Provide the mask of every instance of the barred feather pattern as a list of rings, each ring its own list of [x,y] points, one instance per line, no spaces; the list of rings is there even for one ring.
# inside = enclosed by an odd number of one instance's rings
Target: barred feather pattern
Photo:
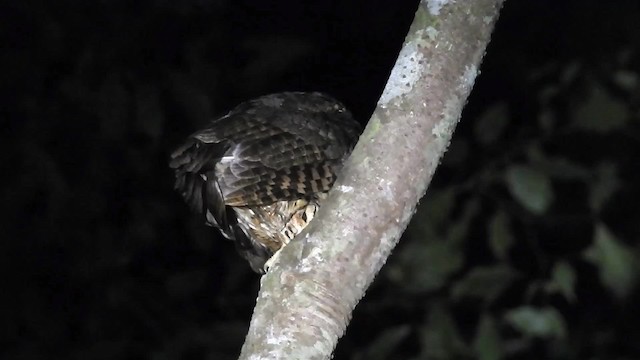
[[[171,155],[170,166],[175,170],[176,180],[175,186],[193,211],[201,215],[207,224],[218,228],[225,237],[235,241],[238,250],[256,272],[264,273],[264,263],[277,251],[296,236],[312,219],[335,180],[344,161],[354,146],[361,129],[348,110],[335,99],[320,93],[287,92],[264,96],[241,104],[224,116],[210,122],[207,127],[193,134]]]

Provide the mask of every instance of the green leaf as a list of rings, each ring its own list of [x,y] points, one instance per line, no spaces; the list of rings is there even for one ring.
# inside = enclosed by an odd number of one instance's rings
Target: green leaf
[[[608,133],[622,128],[627,124],[629,117],[629,111],[626,105],[609,94],[606,89],[599,85],[594,84],[589,98],[577,106],[574,113],[574,121],[573,126],[585,130],[601,133]]]
[[[515,329],[527,336],[542,338],[550,338],[561,339],[565,337],[567,332],[565,321],[561,314],[554,308],[550,307],[538,308],[527,306],[523,306],[510,311],[505,314],[505,320]]]
[[[599,211],[602,207],[620,187],[620,181],[615,164],[610,164],[606,163],[604,164],[600,164],[596,169],[596,178],[590,183],[589,203],[592,210]]]
[[[494,255],[499,259],[504,260],[507,256],[508,251],[514,243],[514,237],[511,231],[508,216],[502,211],[495,213],[491,220],[488,227],[488,233],[490,246]]]
[[[477,216],[481,209],[478,197],[472,197],[464,205],[462,213],[448,228],[447,240],[455,244],[462,244],[467,241],[470,228],[471,221]]]
[[[581,64],[577,62],[574,62],[569,64],[563,69],[563,73],[560,76],[560,82],[564,84],[569,84],[575,81],[579,73],[581,68]]]
[[[478,267],[473,269],[463,278],[454,284],[452,291],[452,297],[456,300],[466,297],[480,298],[486,302],[492,302],[505,288],[509,286],[512,281],[518,277],[518,273],[513,269],[505,265],[497,265],[490,267]]]
[[[552,131],[555,124],[555,119],[553,111],[550,109],[545,109],[547,108],[543,109],[542,110],[538,116],[538,124],[539,122],[541,128],[545,131]]]
[[[425,221],[412,221],[407,231],[411,231],[415,228],[419,229],[422,224],[427,223],[431,226],[436,225],[436,226],[441,225],[446,221],[450,219],[452,210],[456,204],[455,200],[457,193],[452,187],[431,192],[426,195],[424,200],[418,208],[416,213],[413,218]]]
[[[456,191],[452,190],[438,192],[425,202],[425,206],[421,207],[407,230],[407,234],[414,240],[405,245],[399,250],[398,255],[393,257],[386,273],[391,280],[410,292],[426,292],[436,290],[448,283],[450,276],[461,268],[464,261],[464,254],[461,248],[468,232],[470,219],[474,217],[479,210],[477,198],[473,198],[466,202],[462,214],[457,219],[452,219],[450,214],[453,208]]]
[[[443,304],[435,304],[431,306],[427,323],[422,327],[420,332],[421,336],[422,349],[421,358],[434,359],[449,359],[460,358],[470,352],[457,329],[454,321],[448,309]]]
[[[549,179],[547,175],[529,166],[521,165],[515,165],[508,169],[506,175],[506,182],[511,193],[519,202],[525,208],[535,214],[541,215],[548,209],[554,198],[553,190]]]
[[[484,314],[481,319],[478,328],[473,344],[473,348],[477,359],[482,360],[497,360],[503,358],[503,347],[502,340],[493,317],[488,314]]]
[[[386,360],[392,357],[396,349],[403,340],[405,340],[411,331],[410,325],[401,325],[384,330],[381,334],[372,341],[366,351],[355,356],[354,359],[381,360]]]
[[[575,302],[576,298],[574,289],[576,280],[575,270],[571,265],[564,261],[560,261],[555,264],[551,275],[551,279],[545,286],[546,291],[550,293],[559,293],[563,295],[568,302]]]
[[[604,285],[612,291],[616,297],[623,298],[627,296],[637,283],[639,266],[638,265],[639,260],[630,247],[627,246],[615,237],[604,224],[598,224],[595,231],[594,238],[594,242],[584,253],[584,258],[592,263],[599,268],[600,279]]]
[[[617,70],[612,76],[612,81],[617,85],[627,91],[635,91],[637,88],[640,81],[638,73],[633,71],[623,70]]]
[[[541,159],[536,163],[536,168],[553,178],[565,180],[586,180],[590,178],[591,174],[591,170],[568,159],[560,157],[554,157]]]
[[[474,131],[475,139],[480,143],[484,145],[490,144],[500,137],[506,127],[509,118],[507,104],[503,102],[492,106],[486,110],[474,124]]]
[[[392,281],[401,286],[407,291],[412,292],[425,292],[437,290],[447,283],[449,278],[452,274],[460,269],[464,261],[463,253],[456,244],[448,241],[435,240],[427,242],[423,241],[415,241],[407,244],[402,249],[387,272],[388,276]]]

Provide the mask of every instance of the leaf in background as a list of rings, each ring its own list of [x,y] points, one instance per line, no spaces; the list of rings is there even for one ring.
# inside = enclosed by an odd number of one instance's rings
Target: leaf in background
[[[393,357],[394,352],[401,342],[405,340],[410,333],[411,329],[409,325],[402,325],[386,329],[378,336],[370,342],[370,344],[365,351],[354,356],[354,360],[364,359],[369,360],[385,360]]]
[[[496,258],[503,260],[507,257],[508,251],[514,242],[514,237],[511,231],[509,221],[507,215],[502,211],[498,211],[492,218],[489,224],[488,231],[489,242],[492,252]]]
[[[589,192],[589,203],[592,210],[597,211],[601,210],[602,207],[620,187],[621,185],[618,174],[616,165],[609,163],[601,163],[596,169],[596,178],[591,182]]]
[[[504,131],[508,122],[509,117],[507,105],[505,102],[501,102],[490,107],[474,122],[474,131],[475,139],[480,143],[484,145],[490,144],[500,137]]]
[[[473,347],[477,359],[482,360],[497,360],[503,358],[503,346],[501,337],[496,324],[492,316],[485,313],[482,317],[478,326],[478,329],[473,342]]]
[[[464,261],[464,254],[460,247],[461,243],[457,241],[452,241],[450,233],[465,233],[468,226],[467,216],[474,211],[465,211],[471,208],[477,208],[477,201],[468,201],[460,219],[450,219],[457,193],[453,188],[431,193],[419,208],[405,234],[413,240],[402,247],[387,268],[386,273],[391,281],[401,286],[409,292],[424,292],[436,290],[443,286],[448,280],[451,275],[460,269]],[[474,202],[476,206],[468,205]]]
[[[592,170],[566,158],[557,156],[549,157],[536,146],[528,147],[527,155],[531,159],[531,163],[535,164],[535,168],[553,178],[565,180],[588,180],[592,175]]]
[[[516,270],[505,265],[500,264],[492,267],[478,267],[474,268],[463,278],[455,283],[452,289],[452,297],[456,300],[466,297],[480,298],[487,303],[492,302],[505,288],[509,286],[512,281],[517,278],[518,274]]]
[[[600,278],[603,284],[613,292],[616,297],[623,298],[627,296],[637,283],[639,272],[638,258],[631,248],[627,246],[615,237],[604,224],[598,224],[595,230],[594,238],[594,242],[584,253],[584,258],[592,263],[599,268]]]
[[[390,280],[403,287],[406,291],[413,292],[426,292],[436,290],[445,285],[452,274],[460,269],[464,261],[464,255],[457,245],[447,241],[437,240],[428,242],[422,241],[413,241],[404,246],[387,271],[387,274]]]
[[[548,293],[561,293],[567,301],[574,303],[576,299],[575,292],[575,287],[576,277],[574,268],[568,263],[564,261],[560,261],[554,264],[550,281],[546,283],[545,288]]]
[[[552,131],[556,121],[554,116],[554,112],[549,109],[543,109],[538,116],[538,122],[543,130],[548,132]]]
[[[528,210],[537,215],[543,214],[548,208],[552,202],[554,197],[553,191],[549,177],[545,174],[529,166],[523,165],[516,165],[509,168],[506,173],[506,181],[511,194]]]
[[[639,73],[627,70],[617,70],[612,76],[612,81],[621,88],[627,91],[636,91],[639,83],[640,83],[639,78]]]
[[[434,191],[427,194],[418,208],[416,213],[413,218],[420,221],[412,221],[409,226],[408,231],[412,232],[419,229],[424,224],[428,224],[433,227],[441,227],[445,222],[451,218],[451,213],[455,205],[456,205],[455,200],[457,193],[453,187],[450,187],[445,189]]]
[[[564,84],[569,84],[574,82],[578,76],[580,72],[583,65],[578,62],[573,62],[568,64],[564,67],[564,68],[562,73],[560,77],[560,82]]]
[[[619,130],[627,124],[629,117],[629,111],[626,105],[610,95],[604,87],[594,84],[591,91],[590,97],[576,107],[574,114],[573,126],[586,130],[604,134],[612,131]]]
[[[422,352],[420,358],[433,359],[447,359],[464,358],[463,355],[468,355],[469,350],[460,335],[449,310],[442,304],[437,303],[430,307],[428,320],[425,325],[421,328],[421,336]]]
[[[510,311],[505,314],[505,320],[515,329],[527,336],[542,338],[550,338],[561,339],[565,337],[567,332],[565,321],[561,314],[553,307],[536,308],[529,306],[523,306]]]
[[[447,241],[456,244],[463,244],[468,240],[471,223],[481,211],[479,197],[472,197],[464,205],[461,215],[453,221],[449,227],[446,235]]]

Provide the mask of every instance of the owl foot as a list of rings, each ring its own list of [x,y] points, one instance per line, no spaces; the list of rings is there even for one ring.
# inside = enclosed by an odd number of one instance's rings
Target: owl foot
[[[275,252],[265,263],[263,267],[264,272],[267,273],[271,267],[275,264],[280,256],[281,253],[284,246],[283,246]]]

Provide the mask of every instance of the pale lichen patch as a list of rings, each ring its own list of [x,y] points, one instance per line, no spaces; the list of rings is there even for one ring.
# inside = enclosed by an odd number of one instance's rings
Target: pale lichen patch
[[[432,134],[437,141],[444,141],[448,142],[450,139],[457,123],[458,117],[454,120],[451,119],[451,117],[445,115],[445,117],[436,123],[432,130]],[[453,101],[449,101],[445,106],[448,107],[452,107],[456,106]],[[446,109],[447,112],[453,111],[453,109]]]
[[[463,90],[468,90],[472,87],[479,72],[477,66],[474,64],[466,66],[463,74],[461,80],[461,86]]]
[[[430,26],[426,28],[422,34],[426,35],[431,41],[435,41],[436,38],[438,34],[439,33],[437,29],[432,26]]]
[[[317,247],[313,247],[310,254],[303,258],[300,262],[300,272],[304,273],[313,270],[318,263],[319,263],[325,260],[322,254],[322,250]]]
[[[423,56],[419,51],[417,41],[411,40],[403,47],[389,77],[387,84],[382,94],[378,103],[382,107],[386,107],[391,100],[398,97],[409,93],[420,79],[422,75],[422,70]]]
[[[423,4],[425,4],[429,12],[432,16],[439,16],[441,8],[449,3],[453,3],[456,1],[454,0],[423,0]]]
[[[344,185],[341,185],[337,187],[337,190],[344,193],[349,193],[353,191],[354,190],[353,187]]]

